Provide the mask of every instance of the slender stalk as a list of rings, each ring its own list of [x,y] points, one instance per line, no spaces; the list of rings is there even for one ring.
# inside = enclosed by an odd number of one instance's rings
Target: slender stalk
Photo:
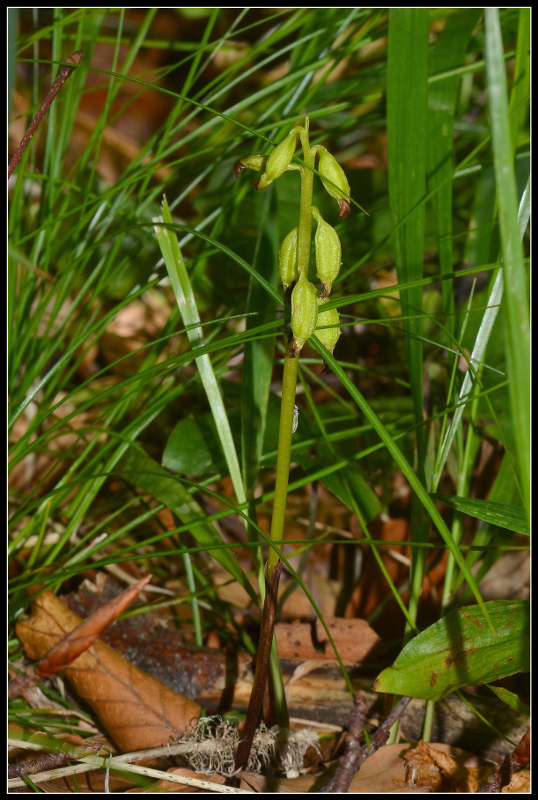
[[[266,596],[263,608],[255,678],[247,712],[243,736],[236,754],[235,769],[246,769],[255,732],[260,718],[264,689],[271,661],[278,661],[274,632],[278,587],[282,565],[279,554],[283,537],[288,490],[293,418],[298,368],[298,355],[292,348],[285,355],[282,385],[282,393],[274,501],[270,535],[271,542],[279,545],[270,548],[267,564]],[[311,243],[312,218],[310,209],[312,204],[315,154],[308,145],[308,116],[304,128],[299,129],[306,169],[299,169],[301,178],[300,215],[298,230],[297,259],[298,275],[308,274]],[[281,727],[289,727],[289,719],[279,669],[272,669],[275,694],[279,699],[277,707]]]
[[[83,55],[81,51],[77,51],[66,59],[66,63],[61,69],[55,81],[17,148],[10,161],[8,168],[8,178],[11,176],[20,159],[46,113],[62,86],[74,70],[83,60]]]
[[[283,537],[291,454],[292,427],[298,366],[298,355],[293,357],[287,354],[284,360],[284,367],[282,385],[282,396],[277,458],[275,492],[270,537],[272,542],[281,541]],[[280,559],[276,549],[271,548],[268,557],[268,578],[272,573]]]
[[[281,541],[283,536],[291,451],[292,426],[298,365],[298,357],[288,353],[284,360],[281,410],[277,459],[275,493],[270,537],[272,542]],[[308,274],[310,257],[312,218],[310,209],[312,205],[315,155],[309,145],[307,116],[304,128],[301,128],[300,136],[306,169],[301,169],[300,219],[298,229],[297,258],[298,274]],[[268,560],[268,575],[269,577],[279,561],[278,552],[271,547]]]

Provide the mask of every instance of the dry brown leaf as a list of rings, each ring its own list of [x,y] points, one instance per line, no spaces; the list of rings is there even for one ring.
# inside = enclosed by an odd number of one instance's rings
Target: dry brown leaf
[[[521,770],[514,775],[508,786],[502,788],[502,793],[530,793],[531,789],[530,782],[530,770]]]
[[[364,763],[350,785],[348,793],[429,793],[429,788],[411,788],[405,781],[405,763],[402,758],[402,754],[408,749],[408,745],[397,744],[382,747]],[[241,787],[259,792],[298,793],[308,793],[319,792],[329,779],[328,774],[322,777],[304,776],[292,779],[282,778],[269,778],[251,773],[242,773],[241,778]]]
[[[404,753],[409,749],[409,745],[394,744],[381,747],[378,751],[365,761],[360,770],[354,778],[347,792],[366,793],[428,793],[429,789],[425,787],[414,788],[405,782],[405,762],[403,758]]]
[[[117,619],[120,615],[140,593],[150,581],[153,576],[149,575],[125,591],[104,606],[96,610],[93,614],[50,649],[46,655],[35,666],[37,673],[43,677],[47,677],[64,669],[80,655],[87,650],[106,628]]]
[[[191,721],[199,718],[200,706],[186,697],[171,690],[155,678],[139,670],[120,654],[100,641],[98,641],[67,667],[64,673],[77,692],[95,711],[107,732],[123,752],[127,752],[166,744],[172,738],[180,737],[190,729]],[[31,618],[17,623],[17,634],[24,645],[29,658],[36,660],[41,658],[58,642],[81,623],[80,618],[72,612],[51,592],[46,591],[33,601]]]
[[[335,659],[334,651],[323,626],[318,618],[316,622],[316,644],[312,639],[312,626],[308,623],[295,622],[277,624],[275,630],[280,658],[295,658],[331,660]],[[338,651],[343,661],[350,664],[365,660],[374,648],[381,643],[381,639],[364,619],[347,619],[331,617],[325,619]]]
[[[312,574],[308,583],[308,587],[317,604],[325,618],[335,615],[338,599],[341,594],[342,588],[340,581],[330,579],[322,575]],[[283,621],[293,621],[297,619],[310,619],[312,615],[312,607],[308,598],[294,579],[282,579],[279,592],[284,593],[290,584],[294,585],[293,591],[287,595],[282,608],[281,617]]]
[[[420,741],[416,749],[409,750],[405,755],[406,766],[405,770],[407,783],[413,787],[427,787],[433,792],[458,792],[475,793],[495,769],[494,765],[483,762],[468,754],[445,745],[437,744],[433,746]]]
[[[526,732],[525,732],[512,755],[512,763],[514,769],[527,765],[530,761],[531,742],[530,737],[530,728],[527,728]]]

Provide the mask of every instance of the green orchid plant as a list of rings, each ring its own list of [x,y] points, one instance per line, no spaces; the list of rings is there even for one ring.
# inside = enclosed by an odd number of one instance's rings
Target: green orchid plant
[[[261,710],[262,697],[271,658],[278,586],[282,564],[277,544],[283,539],[292,437],[294,422],[295,397],[299,353],[309,338],[315,335],[332,354],[341,332],[337,309],[321,310],[327,301],[342,264],[342,249],[338,235],[333,227],[325,221],[317,208],[312,205],[316,157],[319,157],[318,172],[326,191],[339,203],[339,219],[345,219],[350,211],[350,187],[343,169],[324,146],[309,144],[309,120],[307,115],[304,126],[295,126],[269,156],[254,155],[238,160],[234,166],[235,179],[244,168],[261,172],[261,177],[252,184],[258,191],[267,188],[287,171],[300,172],[301,184],[299,224],[288,233],[282,243],[279,255],[279,274],[285,293],[291,292],[291,343],[284,359],[282,394],[275,491],[270,537],[272,543],[266,567],[266,592],[263,610],[255,680],[241,742],[237,752],[236,769],[245,768]],[[317,276],[322,286],[321,293],[308,278],[313,220],[317,225],[314,243]],[[292,163],[298,139],[302,144],[303,164]],[[286,714],[280,714],[281,722],[286,718]]]

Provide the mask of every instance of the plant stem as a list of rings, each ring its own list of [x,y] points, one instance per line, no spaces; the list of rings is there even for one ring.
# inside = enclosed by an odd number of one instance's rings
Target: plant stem
[[[270,537],[272,542],[281,541],[283,536],[291,453],[292,426],[298,365],[298,356],[293,357],[287,354],[284,359],[284,367],[282,387],[282,396],[276,474],[275,493]],[[301,128],[300,136],[306,168],[301,170],[300,218],[298,229],[297,258],[298,274],[308,274],[310,257],[312,218],[310,209],[312,204],[315,155],[309,145],[307,116],[305,124],[305,128]],[[277,551],[271,548],[268,559],[268,574],[269,578],[279,559]]]
[[[293,417],[298,368],[298,355],[291,350],[284,356],[281,409],[277,458],[275,490],[270,536],[271,543],[278,545],[269,549],[267,565],[266,595],[263,609],[255,677],[241,742],[236,753],[235,766],[237,770],[246,768],[256,728],[260,717],[264,689],[271,661],[273,666],[272,675],[280,727],[289,727],[289,719],[278,661],[274,632],[278,587],[282,565],[279,554],[283,539],[290,465]],[[304,127],[300,131],[305,167],[298,170],[301,176],[300,215],[298,230],[297,257],[299,275],[308,273],[311,243],[312,216],[310,211],[312,205],[315,153],[308,145],[308,116]]]
[[[284,359],[284,367],[282,383],[282,396],[277,459],[275,491],[270,537],[272,542],[281,541],[283,537],[290,465],[293,415],[298,366],[298,356],[290,357],[287,353]],[[271,548],[268,557],[268,578],[272,573],[279,560],[278,550]]]
[[[61,69],[55,81],[17,148],[10,161],[8,168],[8,178],[10,177],[43,118],[62,86],[74,70],[83,60],[83,55],[81,51],[77,51],[66,59],[66,63]]]

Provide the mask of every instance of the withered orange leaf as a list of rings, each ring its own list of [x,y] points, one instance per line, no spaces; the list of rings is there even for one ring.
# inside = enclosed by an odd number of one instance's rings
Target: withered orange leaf
[[[47,677],[64,669],[76,658],[89,648],[102,632],[113,622],[117,619],[120,615],[140,593],[150,581],[153,576],[149,575],[125,591],[104,606],[98,609],[64,638],[51,648],[48,652],[35,666],[37,673],[42,677]]]
[[[122,752],[127,752],[166,744],[172,738],[180,737],[190,729],[191,722],[198,719],[201,710],[198,704],[186,697],[171,690],[155,678],[142,672],[116,651],[98,640],[64,669],[64,673],[80,697],[92,707],[104,727]],[[51,592],[46,591],[33,601],[31,618],[17,623],[17,634],[24,645],[28,657],[34,660],[42,658],[51,648],[81,623],[80,618],[72,612]]]

